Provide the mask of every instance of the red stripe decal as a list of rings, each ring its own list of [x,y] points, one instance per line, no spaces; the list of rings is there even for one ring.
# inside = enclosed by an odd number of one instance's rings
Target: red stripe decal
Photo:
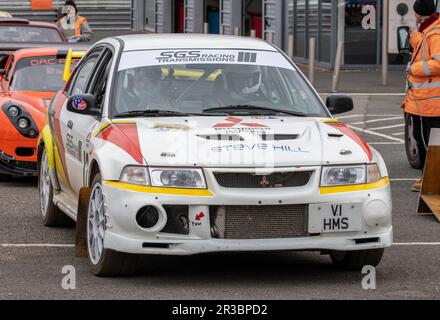
[[[117,146],[126,152],[134,158],[139,164],[143,164],[143,159],[142,155],[140,151],[140,146],[138,132],[136,124],[124,124],[116,125],[112,124],[98,135],[98,137],[113,144]]]
[[[352,130],[344,124],[340,123],[326,123],[329,125],[333,127],[349,137],[359,145],[364,150],[368,157],[369,161],[371,161],[373,157],[371,149],[369,145]]]

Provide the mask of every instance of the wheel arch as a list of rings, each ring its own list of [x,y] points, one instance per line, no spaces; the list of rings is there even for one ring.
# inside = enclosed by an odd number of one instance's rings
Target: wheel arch
[[[56,190],[60,190],[60,188],[56,172],[55,153],[52,134],[49,126],[45,125],[42,130],[39,139],[37,143],[37,162],[38,170],[40,167],[41,157],[43,150],[45,150],[48,161],[49,170],[53,187]]]

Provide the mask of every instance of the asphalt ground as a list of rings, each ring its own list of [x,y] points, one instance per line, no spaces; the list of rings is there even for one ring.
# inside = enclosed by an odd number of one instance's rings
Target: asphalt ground
[[[351,126],[384,155],[392,181],[394,238],[396,245],[386,250],[382,261],[376,270],[376,290],[366,290],[362,289],[362,279],[365,275],[360,272],[342,271],[335,268],[328,257],[312,252],[253,253],[233,254],[213,254],[188,257],[144,257],[137,276],[125,278],[97,278],[90,273],[87,260],[74,257],[74,229],[55,229],[43,227],[41,220],[35,179],[19,179],[0,184],[0,299],[188,299],[192,300],[213,299],[255,299],[259,300],[276,299],[440,299],[440,223],[431,215],[416,215],[418,195],[410,191],[411,185],[421,172],[410,168],[405,156],[403,140],[403,120],[400,105],[402,97],[394,95],[355,95],[355,110],[341,116],[342,120]],[[62,270],[65,265],[74,265],[76,278],[76,290],[65,290],[62,286],[63,275]]]

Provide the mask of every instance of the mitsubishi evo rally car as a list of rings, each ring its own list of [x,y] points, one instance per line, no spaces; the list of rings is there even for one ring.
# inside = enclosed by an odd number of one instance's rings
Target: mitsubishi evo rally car
[[[388,173],[381,155],[346,126],[330,115],[352,110],[352,99],[345,96],[330,96],[325,105],[295,65],[278,49],[260,40],[226,36],[190,35],[132,35],[104,39],[93,46],[75,69],[64,89],[57,93],[49,109],[47,123],[40,135],[38,148],[39,186],[42,215],[46,226],[64,225],[67,216],[77,221],[77,255],[87,255],[95,275],[108,276],[132,273],[138,254],[186,255],[226,251],[316,250],[329,254],[336,265],[346,268],[360,268],[365,265],[378,265],[384,249],[392,245],[391,200]]]

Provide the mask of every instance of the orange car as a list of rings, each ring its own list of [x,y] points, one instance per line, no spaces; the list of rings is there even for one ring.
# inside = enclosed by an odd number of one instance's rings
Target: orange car
[[[0,180],[15,176],[22,176],[37,175],[37,162],[36,146],[39,133],[44,124],[45,113],[54,95],[64,85],[63,76],[65,58],[68,52],[66,48],[35,48],[18,50],[10,55],[4,69],[0,69]]]

